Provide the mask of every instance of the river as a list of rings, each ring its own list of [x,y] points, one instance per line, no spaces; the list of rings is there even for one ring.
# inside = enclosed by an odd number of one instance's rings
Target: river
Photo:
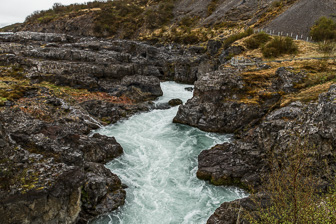
[[[128,119],[100,129],[96,132],[109,136],[114,136],[124,149],[124,155],[106,165],[114,173],[118,175],[127,186],[127,197],[125,205],[109,215],[101,217],[93,222],[97,224],[191,224],[204,223],[220,204],[226,201],[230,201],[247,196],[245,192],[235,187],[217,187],[196,178],[197,164],[197,157],[202,150],[208,149],[216,144],[230,141],[230,136],[204,132],[192,127],[172,123],[173,117],[177,114],[178,107],[164,110],[155,110],[133,116]],[[174,98],[178,98],[185,102],[192,97],[192,92],[186,91],[184,87],[193,87],[189,85],[178,84],[174,82],[162,82],[161,86],[164,93],[155,103],[164,103]]]

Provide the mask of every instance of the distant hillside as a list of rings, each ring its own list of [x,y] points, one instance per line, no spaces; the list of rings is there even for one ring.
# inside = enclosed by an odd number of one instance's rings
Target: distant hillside
[[[277,32],[283,32],[290,33],[307,36],[309,35],[310,27],[314,25],[315,21],[319,19],[320,17],[325,16],[330,17],[336,19],[336,0],[299,0],[291,7],[269,23],[266,28],[273,30]]]
[[[330,15],[332,8],[327,6],[330,0],[321,1],[317,0],[178,0],[115,0],[106,2],[91,2],[84,4],[73,4],[66,7],[56,3],[52,9],[35,13],[29,16],[19,29],[32,31],[45,32],[65,33],[73,35],[105,37],[128,39],[149,40],[157,42],[176,42],[186,44],[192,44],[209,40],[218,37],[223,38],[233,33],[239,32],[247,27],[259,28],[266,27],[285,32],[295,30],[308,33],[310,27],[320,15]],[[311,20],[310,14],[315,16]],[[299,10],[302,6],[304,11]]]

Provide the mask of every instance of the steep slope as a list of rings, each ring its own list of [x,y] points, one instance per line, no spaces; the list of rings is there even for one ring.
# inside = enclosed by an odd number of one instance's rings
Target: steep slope
[[[316,20],[323,16],[331,17],[335,17],[336,7],[336,2],[332,0],[322,0],[324,1],[316,0],[300,0],[287,10],[272,21],[267,25],[266,24],[265,28],[273,30],[277,32],[292,33],[294,34],[308,36],[310,29],[314,24]]]
[[[263,26],[266,22],[272,20],[279,14],[284,11],[297,0],[287,0],[283,1],[267,0],[262,1],[256,0],[186,0],[179,1],[173,0],[162,0],[158,1],[140,0],[136,1],[124,0],[101,2],[92,2],[84,4],[76,4],[68,6],[63,6],[59,4],[55,4],[53,8],[49,10],[34,13],[28,17],[23,25],[21,30],[28,31],[62,33],[73,35],[107,37],[126,39],[149,40],[163,42],[177,42],[187,44],[193,44],[199,42],[203,42],[216,37],[224,37],[236,32],[239,32],[248,26],[259,27]]]

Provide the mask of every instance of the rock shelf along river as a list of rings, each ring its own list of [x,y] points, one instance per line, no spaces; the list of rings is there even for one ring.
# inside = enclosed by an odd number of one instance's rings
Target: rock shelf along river
[[[123,207],[109,215],[100,218],[94,221],[95,224],[177,224],[204,223],[221,203],[246,196],[245,192],[237,188],[231,187],[217,187],[196,178],[197,164],[197,157],[200,152],[214,145],[230,140],[230,136],[204,132],[192,127],[172,123],[173,117],[177,114],[178,107],[163,110],[156,110],[136,115],[127,120],[97,130],[101,135],[114,136],[124,149],[124,155],[108,164],[107,167],[120,177],[123,183],[128,186],[126,203]],[[192,97],[192,92],[184,90],[191,85],[184,85],[173,82],[160,83],[164,94],[155,103],[164,103],[174,98],[178,98],[185,102]]]

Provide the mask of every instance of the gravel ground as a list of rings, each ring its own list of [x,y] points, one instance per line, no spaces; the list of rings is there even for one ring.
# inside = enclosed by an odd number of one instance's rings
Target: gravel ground
[[[281,32],[286,33],[293,33],[293,36],[304,34],[302,35],[306,38],[309,35],[310,27],[314,25],[315,21],[319,19],[320,17],[325,16],[332,17],[336,19],[336,0],[301,0],[296,3],[289,9],[283,13],[267,25],[264,27],[268,29],[275,30],[275,33]]]

